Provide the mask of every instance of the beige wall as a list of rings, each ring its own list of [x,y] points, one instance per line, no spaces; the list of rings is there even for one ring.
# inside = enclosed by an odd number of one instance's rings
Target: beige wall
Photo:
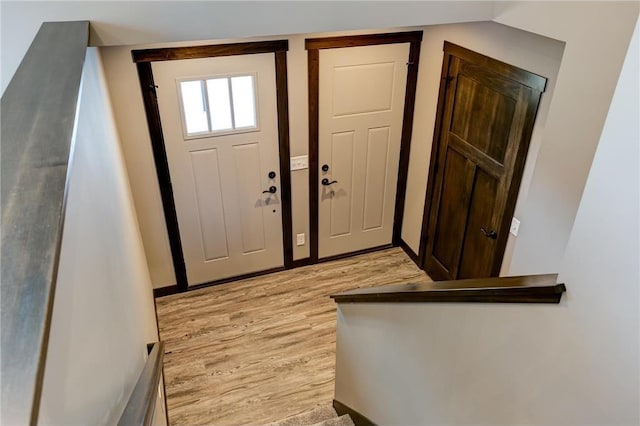
[[[124,153],[131,178],[131,183],[152,278],[155,288],[175,284],[175,279],[166,228],[151,148],[135,64],[131,60],[131,49],[148,47],[148,45],[105,47],[101,48],[101,54],[104,59],[106,73]],[[307,85],[307,58],[304,46],[304,36],[299,36],[282,37],[289,40],[289,51],[287,55],[290,121],[290,148],[291,156],[308,155],[308,124]],[[308,237],[309,233],[308,208],[308,170],[291,171],[294,250],[294,259],[302,259],[309,256]],[[300,246],[295,245],[295,235],[304,232],[307,236],[307,244]],[[172,43],[171,46],[187,45],[192,43]],[[233,40],[217,40],[216,43],[229,42]],[[265,38],[255,38],[254,40],[265,40]]]
[[[562,43],[494,23],[478,23],[442,25],[427,27],[404,28],[403,30],[420,29],[424,31],[415,116],[407,200],[404,218],[403,238],[417,252],[420,233],[428,167],[442,57],[442,45],[444,38],[549,77],[550,83],[542,103],[523,186],[527,187],[527,182],[533,168],[546,114],[562,52]],[[175,283],[159,193],[136,70],[130,55],[131,49],[149,46],[140,45],[101,48],[119,130],[131,178],[131,182],[154,286],[161,287]],[[289,36],[288,64],[291,156],[308,155],[307,58],[304,42],[305,37],[331,35],[336,33]],[[295,235],[302,232],[309,236],[308,207],[308,171],[292,171],[294,259],[303,259],[309,256],[309,244],[299,247],[295,243]],[[187,43],[172,43],[173,47]],[[351,34],[359,32],[340,33]]]
[[[637,28],[624,66],[588,178],[558,278],[568,289],[559,305],[501,304],[341,304],[338,311],[336,378],[335,398],[380,424],[407,425],[637,425],[640,421],[639,309],[640,280],[640,129],[638,122],[640,115],[640,43]]]
[[[253,36],[268,34],[392,27],[493,19],[499,23],[565,42],[566,46],[547,120],[542,131],[537,129],[525,176],[525,181],[515,210],[522,222],[519,238],[509,240],[502,275],[556,271],[565,247],[614,84],[632,26],[637,16],[638,3],[587,2],[378,2],[369,4],[350,2],[340,4],[319,2],[267,2],[251,5],[237,2],[1,2],[2,81],[5,86],[41,22],[48,20],[92,19],[91,43],[109,45]],[[126,48],[108,48],[103,52],[118,123],[153,281],[157,287],[175,283],[157,188],[135,71]],[[418,87],[420,117],[416,120],[403,237],[413,249],[417,249],[423,200],[435,105],[433,71],[425,79],[423,67]],[[295,72],[305,67],[301,41],[293,37],[289,51],[292,155],[304,154],[306,150],[306,83],[306,72]],[[488,27],[475,35],[457,34],[458,39],[496,57],[526,63],[530,57],[512,41],[524,42],[529,36]],[[307,230],[306,171],[293,172],[294,212],[294,234]],[[422,63],[434,69],[442,54],[439,43],[425,37]],[[295,258],[304,258],[308,252],[308,247],[295,247]],[[551,55],[532,65],[548,64],[556,58]],[[441,34],[443,29],[433,27],[427,30],[433,35]],[[505,38],[494,40],[501,30]],[[530,47],[541,46],[531,41]]]
[[[89,48],[83,73],[73,153],[68,178],[66,210],[57,283],[43,384],[39,424],[76,425],[116,424],[144,365],[146,358],[146,345],[158,339],[152,289],[123,158],[120,149],[99,55],[95,48]]]
[[[135,64],[131,60],[131,50],[151,46],[149,45],[105,47],[101,49],[120,136],[131,179],[131,183],[154,286],[159,287],[175,284],[175,280],[155,169]],[[319,33],[317,34],[262,38],[253,38],[249,40],[284,39],[289,40],[289,49],[287,53],[291,156],[308,155],[307,54],[304,46],[305,37],[334,35],[337,33]],[[292,216],[294,259],[303,259],[309,256],[308,170],[291,171],[292,199]],[[303,246],[296,246],[295,239],[297,233],[305,233],[308,242]],[[152,45],[155,47],[189,45],[195,42]],[[246,41],[247,40],[216,40],[215,43]],[[353,31],[339,34],[355,34],[363,32]],[[376,30],[367,33],[384,31]]]
[[[113,101],[116,119],[131,179],[131,183],[154,286],[159,287],[175,284],[169,245],[147,127],[135,64],[131,60],[131,49],[150,47],[151,45],[130,46],[102,47],[101,54],[104,59],[107,78]],[[304,38],[333,35],[337,33],[319,33],[315,34],[277,37],[210,41],[216,43],[253,40],[288,39],[289,45],[287,56],[290,130],[290,153],[292,157],[308,154],[307,52],[304,46]],[[292,199],[292,216],[294,259],[303,259],[309,257],[309,247],[308,170],[291,171]],[[308,242],[303,246],[296,246],[295,241],[297,233],[305,233]],[[190,45],[196,43],[202,44],[207,42],[200,41],[154,45],[152,47]],[[355,34],[363,32],[352,31],[339,34]],[[366,31],[366,33],[379,32],[384,30]]]
[[[445,39],[550,78],[548,88],[543,96],[515,212],[521,223],[519,237],[509,237],[501,275],[556,272],[567,242],[588,169],[613,90],[616,74],[623,57],[638,8],[636,3],[591,3],[573,2],[569,4],[561,3],[502,3],[496,6],[496,20],[513,27],[490,22],[426,26],[422,50],[402,237],[414,251],[418,250],[442,56],[442,43]],[[102,48],[108,82],[131,181],[135,201],[154,286],[161,287],[175,283],[167,237],[135,67],[130,58],[130,50],[148,45]],[[292,156],[307,154],[306,53],[302,35],[288,37],[289,90]],[[308,175],[306,170],[292,172],[293,214],[293,235],[304,232],[308,237]],[[294,259],[308,257],[308,245],[299,248],[294,242]],[[593,57],[599,57],[597,68],[592,65]],[[603,31],[592,31],[596,26]]]

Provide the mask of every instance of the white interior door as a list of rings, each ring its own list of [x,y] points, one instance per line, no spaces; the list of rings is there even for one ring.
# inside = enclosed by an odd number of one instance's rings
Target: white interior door
[[[319,50],[319,149],[318,252],[320,258],[384,245],[392,242],[395,203],[409,51],[409,43]]]
[[[268,269],[283,266],[283,252],[275,70],[273,53],[253,55],[157,62],[152,64],[164,137],[189,285],[197,284]],[[276,192],[262,193],[270,188]]]

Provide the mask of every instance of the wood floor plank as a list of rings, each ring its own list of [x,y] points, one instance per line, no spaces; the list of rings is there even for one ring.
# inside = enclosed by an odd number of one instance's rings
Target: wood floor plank
[[[406,282],[422,283],[432,281],[398,247],[387,250],[229,283],[186,293],[156,299],[161,338],[165,343],[164,369],[170,425],[261,425],[310,410],[319,405],[330,405],[334,394],[336,307],[329,295],[351,289]]]

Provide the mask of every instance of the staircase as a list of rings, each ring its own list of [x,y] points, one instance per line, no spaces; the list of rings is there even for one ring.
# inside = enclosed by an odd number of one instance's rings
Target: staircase
[[[264,426],[354,426],[354,423],[348,413],[339,417],[333,407],[329,406],[321,406],[311,411],[287,418],[276,422],[270,423]]]

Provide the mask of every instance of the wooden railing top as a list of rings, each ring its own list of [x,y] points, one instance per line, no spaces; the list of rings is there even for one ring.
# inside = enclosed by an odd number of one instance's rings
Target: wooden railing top
[[[1,345],[2,349],[1,372],[2,414],[0,423],[15,425],[35,424],[37,419],[56,280],[64,213],[67,174],[82,73],[89,33],[89,22],[71,22],[44,23],[35,38],[1,99],[1,205],[2,224],[1,247]]]
[[[409,283],[357,289],[330,296],[338,303],[389,303],[398,302],[409,303],[432,302],[451,302],[500,303],[559,303],[562,295],[566,290],[565,285],[557,283],[557,274],[540,275],[443,281],[424,284]]]

